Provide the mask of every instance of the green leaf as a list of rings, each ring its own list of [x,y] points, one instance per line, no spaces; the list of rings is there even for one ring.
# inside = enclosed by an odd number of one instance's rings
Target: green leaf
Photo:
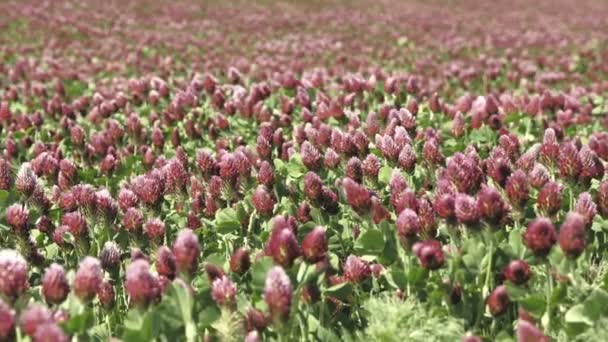
[[[0,190],[0,203],[6,203],[8,199],[10,194],[9,193],[7,190]]]
[[[537,294],[533,294],[522,299],[518,301],[521,307],[522,307],[528,312],[537,318],[541,317],[545,311],[546,307],[546,299],[544,296]]]
[[[270,257],[264,257],[260,259],[260,260],[253,264],[251,271],[252,275],[252,283],[253,287],[259,289],[264,289],[266,276],[269,270],[273,267],[274,263],[273,259]]]
[[[225,208],[217,213],[215,220],[218,232],[224,234],[232,232],[240,228],[240,222],[238,221],[237,214],[234,209],[230,208]]]
[[[385,238],[383,232],[379,230],[371,229],[361,233],[361,234],[355,243],[355,250],[359,252],[364,254],[375,255],[379,255],[383,251],[385,244]]]
[[[528,295],[528,291],[524,288],[516,285],[509,281],[506,281],[504,284],[505,287],[508,295],[511,300],[516,301],[522,300]]]
[[[585,311],[585,308],[583,304],[579,304],[574,306],[567,311],[565,315],[565,322],[570,324],[575,323],[583,323],[590,326],[594,325],[594,320],[588,317]]]
[[[392,175],[393,169],[389,166],[384,166],[379,170],[378,177],[378,181],[382,184],[389,184]]]
[[[326,296],[331,296],[343,301],[346,301],[348,297],[352,294],[353,290],[353,285],[349,282],[345,282],[340,284],[327,288],[324,292]]]
[[[221,313],[219,309],[215,306],[209,305],[211,306],[207,306],[199,313],[197,323],[205,327],[208,327],[212,325],[221,315]]]

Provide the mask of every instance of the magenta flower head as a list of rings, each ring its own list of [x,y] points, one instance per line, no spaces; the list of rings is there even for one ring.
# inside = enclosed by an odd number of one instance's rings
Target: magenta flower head
[[[216,304],[220,306],[233,307],[235,304],[237,289],[235,283],[231,281],[228,277],[224,276],[215,279],[212,283],[211,294]]]
[[[363,174],[367,177],[371,179],[376,179],[378,175],[379,171],[381,167],[381,163],[379,159],[374,155],[372,154],[368,154],[364,160],[363,159],[362,168]]]
[[[128,265],[126,271],[126,277],[124,285],[127,293],[130,299],[130,304],[138,306],[146,306],[159,300],[161,295],[161,289],[159,280],[157,276],[150,272],[149,263],[143,259],[137,259]]]
[[[52,263],[46,270],[42,279],[42,293],[46,301],[51,304],[60,304],[66,299],[70,289],[65,273],[64,269],[60,264]]]
[[[119,207],[124,212],[126,212],[128,208],[135,207],[139,204],[139,199],[136,194],[132,191],[128,189],[124,188],[122,188],[119,192],[117,199]]]
[[[62,224],[68,227],[70,233],[76,237],[82,236],[86,234],[88,227],[86,219],[80,212],[76,211],[70,212],[65,214],[62,218]]]
[[[398,163],[400,167],[407,171],[413,171],[416,163],[417,159],[416,153],[413,147],[409,144],[405,144],[398,156]]]
[[[23,331],[27,336],[33,337],[38,328],[42,325],[48,323],[54,323],[53,317],[52,313],[47,307],[40,304],[31,304],[21,313],[20,320],[20,324]]]
[[[32,337],[32,342],[68,342],[70,339],[60,327],[56,323],[52,322],[46,322],[48,323],[43,323],[38,326]]]
[[[15,311],[8,305],[0,299],[0,340],[8,340],[8,337],[12,335],[14,331],[15,325]]]
[[[313,171],[308,171],[304,177],[304,193],[309,200],[314,201],[318,200],[320,197],[322,192],[323,182],[319,176]]]
[[[159,171],[155,172],[153,171],[148,174],[136,177],[132,182],[132,190],[144,204],[151,206],[155,206],[163,199],[165,184],[163,174]]]
[[[38,186],[38,179],[31,166],[28,162],[21,165],[15,180],[15,189],[26,197],[30,197],[34,192]]]
[[[15,299],[24,292],[26,291],[29,286],[28,279],[28,265],[24,258],[17,252],[13,250],[3,249],[5,250],[0,251],[0,291],[7,299]]]
[[[456,217],[455,214],[455,196],[450,193],[441,193],[436,195],[433,201],[433,208],[436,213],[440,217],[449,221],[454,221]]]
[[[414,245],[413,249],[415,253],[419,260],[420,264],[424,268],[434,270],[438,269],[442,267],[445,261],[445,257],[443,252],[441,243],[436,240],[429,240],[421,242]]]
[[[547,336],[537,327],[533,323],[523,319],[519,319],[517,325],[517,332],[516,334],[518,342],[550,342],[551,339]]]
[[[330,169],[335,169],[333,168],[337,167],[340,162],[340,157],[336,152],[336,151],[331,148],[328,148],[325,153],[324,158],[324,166]]]
[[[531,277],[531,273],[530,266],[523,260],[513,260],[506,266],[503,273],[506,279],[517,285],[521,285],[526,283]]]
[[[510,303],[510,300],[507,293],[505,285],[500,285],[492,291],[487,299],[486,303],[490,312],[494,316],[500,316],[506,312]]]
[[[554,227],[551,221],[548,218],[540,217],[529,223],[526,231],[523,236],[525,245],[534,252],[537,256],[546,256],[557,241],[557,235]]]
[[[262,330],[266,328],[268,324],[268,320],[265,314],[261,311],[252,307],[247,310],[246,315],[246,327],[248,331],[255,331]]]
[[[529,195],[529,185],[527,180],[527,176],[525,172],[521,170],[517,170],[508,177],[506,182],[505,189],[508,197],[510,201],[514,206],[519,207],[523,206],[528,199]]]
[[[545,185],[550,179],[550,174],[546,167],[541,164],[537,163],[529,173],[529,178],[530,184],[534,187],[538,189]]]
[[[561,176],[565,178],[576,178],[580,174],[582,166],[581,162],[576,145],[572,142],[567,142],[562,144],[559,151],[558,160],[558,164]]]
[[[175,257],[173,253],[169,247],[165,246],[162,246],[157,249],[155,266],[158,274],[167,278],[171,280],[175,278],[176,272],[177,267]]]
[[[604,218],[608,218],[608,181],[604,181],[600,183],[597,194],[597,208],[599,212]]]
[[[250,256],[248,249],[244,247],[240,247],[233,253],[230,259],[230,268],[233,273],[239,274],[243,274],[248,271],[251,265],[251,261]]]
[[[271,256],[276,263],[286,268],[290,267],[295,259],[300,255],[300,248],[293,230],[285,228],[275,227],[272,232],[268,241],[267,248],[267,254]]]
[[[421,223],[417,214],[412,210],[408,208],[403,210],[399,215],[396,221],[396,227],[399,237],[404,240],[409,241],[413,240],[417,236],[421,229]]]
[[[562,187],[558,183],[551,181],[547,181],[541,189],[538,194],[537,203],[540,210],[546,215],[553,215],[557,213],[560,209],[561,205],[562,191]]]
[[[306,235],[302,242],[302,249],[303,255],[306,260],[311,263],[315,263],[324,259],[328,250],[328,243],[325,228],[318,226]]]
[[[264,299],[269,309],[272,319],[276,322],[284,321],[288,319],[292,301],[293,291],[291,281],[281,266],[275,266],[267,273],[264,292]]]
[[[348,161],[346,167],[345,173],[347,177],[352,179],[353,180],[358,183],[361,183],[363,179],[363,173],[362,164],[360,160],[356,157],[351,157]]]
[[[274,198],[265,186],[259,185],[256,189],[252,196],[252,201],[255,208],[258,213],[263,216],[267,216],[272,214],[274,208],[275,202]]]
[[[372,220],[374,224],[378,224],[390,218],[390,213],[386,208],[378,197],[374,196],[371,199],[371,212]]]
[[[144,222],[144,216],[141,210],[134,207],[132,207],[127,209],[123,216],[122,222],[124,227],[127,231],[132,233],[136,233],[140,231]]]
[[[468,226],[474,227],[478,224],[481,217],[480,211],[478,209],[477,202],[475,198],[471,196],[464,194],[460,193],[456,195],[454,206],[454,210],[457,221]]]
[[[203,150],[198,150],[196,153],[196,164],[203,176],[207,177],[216,172],[217,170],[217,164],[214,158],[210,152]]]
[[[11,166],[5,159],[1,158],[0,159],[0,190],[10,190],[13,184],[13,175],[12,171]]]
[[[507,207],[502,198],[499,192],[494,188],[483,185],[481,189],[477,195],[477,208],[482,217],[488,222],[494,224],[500,222],[505,215],[507,211]]]
[[[338,198],[337,194],[328,187],[324,186],[322,189],[321,200],[321,207],[330,214],[337,214],[340,210],[338,202]]]
[[[586,225],[590,227],[597,212],[597,206],[593,200],[592,196],[587,192],[582,192],[579,196],[575,206],[575,211],[580,214],[583,218]]]
[[[113,241],[107,241],[100,252],[99,257],[102,267],[106,270],[110,270],[116,268],[120,264],[121,258],[121,251],[118,245]]]
[[[97,294],[97,296],[102,306],[106,309],[110,309],[113,307],[115,300],[115,292],[114,288],[110,282],[105,278],[100,285]]]
[[[317,149],[308,141],[304,141],[302,145],[300,151],[302,159],[303,164],[310,170],[314,171],[319,169],[321,165],[322,161],[321,155]]]
[[[344,188],[344,192],[346,197],[346,201],[350,204],[357,213],[362,214],[367,213],[371,208],[371,194],[369,190],[364,186],[347,177],[343,179],[342,184]]]
[[[562,223],[559,233],[559,244],[564,254],[573,258],[577,258],[585,249],[587,242],[585,222],[584,217],[578,213],[574,212],[567,213],[566,220]]]
[[[146,236],[151,240],[158,241],[162,241],[165,233],[165,225],[159,218],[154,218],[145,223],[143,229]]]
[[[27,231],[29,218],[29,212],[26,207],[20,204],[16,203],[6,208],[6,220],[8,224],[15,232],[19,233],[23,233]]]
[[[257,176],[257,179],[260,184],[268,187],[272,187],[274,183],[275,176],[274,175],[274,171],[271,164],[267,161],[262,161],[259,168]]]
[[[84,302],[90,302],[95,297],[103,278],[103,273],[100,261],[96,258],[87,256],[80,263],[78,270],[74,276],[73,289],[76,296]]]
[[[457,191],[464,193],[471,193],[477,190],[482,180],[483,176],[481,169],[477,164],[477,161],[473,158],[466,156],[462,153],[459,152],[450,158],[447,164],[446,170],[446,174],[451,183],[455,186]]]
[[[365,261],[359,257],[354,255],[349,255],[343,265],[343,270],[345,278],[349,281],[353,283],[361,283],[371,275],[371,269],[369,263]]]
[[[200,252],[200,245],[197,237],[192,230],[186,229],[180,231],[173,245],[173,253],[175,257],[178,272],[183,273],[191,273],[195,271],[198,265],[198,260]]]

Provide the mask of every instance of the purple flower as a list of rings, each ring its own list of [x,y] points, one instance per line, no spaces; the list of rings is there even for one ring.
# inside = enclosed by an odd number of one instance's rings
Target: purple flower
[[[55,304],[60,304],[66,299],[70,289],[65,273],[64,269],[60,264],[52,263],[46,270],[42,279],[42,292],[45,299],[48,303]]]
[[[93,257],[87,256],[81,261],[78,269],[74,277],[73,287],[75,295],[85,302],[91,301],[95,296],[103,279],[103,273],[100,261]]]
[[[8,305],[4,301],[0,299],[0,340],[4,340],[11,336],[14,330],[15,326],[15,311]]]
[[[274,207],[275,203],[275,199],[264,185],[259,185],[256,189],[252,196],[252,201],[255,208],[258,213],[263,216],[267,216],[272,214]]]
[[[496,223],[500,222],[507,212],[507,207],[502,198],[499,192],[494,188],[483,185],[481,189],[477,195],[477,208],[482,217],[489,223]]]
[[[150,240],[159,241],[163,239],[165,232],[165,225],[159,218],[154,218],[145,223],[143,228],[145,234]]]
[[[289,316],[292,300],[293,291],[290,279],[281,266],[275,266],[267,273],[264,292],[264,299],[269,309],[271,317],[276,321],[285,321]]]
[[[561,225],[558,238],[560,247],[565,254],[576,259],[584,250],[587,243],[586,230],[584,216],[583,216],[576,212],[569,212],[565,220]]]
[[[362,214],[368,212],[371,208],[371,194],[369,190],[351,179],[347,177],[343,179],[342,183],[347,202],[351,205],[356,212]]]
[[[28,266],[26,261],[20,254],[13,250],[7,249],[0,251],[0,293],[10,299],[15,299],[29,288],[28,277]]]
[[[319,226],[317,226],[310,232],[306,235],[302,242],[302,249],[303,255],[306,260],[311,263],[315,263],[324,259],[326,255],[328,249],[326,233],[325,229]]]
[[[500,285],[494,289],[490,294],[486,301],[488,308],[490,312],[493,316],[500,316],[506,312],[510,303],[510,300],[507,293],[505,285]]]
[[[100,285],[97,294],[97,296],[102,306],[106,309],[110,309],[113,307],[115,299],[115,293],[114,288],[110,282],[105,278]]]
[[[465,224],[469,226],[474,226],[478,224],[480,219],[480,212],[478,209],[477,202],[475,198],[471,196],[465,194],[459,193],[456,197],[454,204],[454,209],[455,215],[459,223]]]
[[[198,265],[198,261],[200,250],[200,245],[197,237],[192,230],[186,229],[180,231],[173,245],[173,253],[175,257],[178,272],[183,273],[191,273],[195,271]]]
[[[395,223],[396,227],[399,237],[405,240],[412,240],[417,236],[421,229],[421,224],[418,215],[413,210],[409,209],[404,209],[399,215]]]
[[[21,313],[20,320],[20,324],[23,331],[27,336],[33,337],[38,328],[43,324],[54,323],[53,316],[50,310],[46,307],[42,305],[38,304],[31,304]]]
[[[235,303],[236,295],[237,291],[236,286],[228,277],[224,276],[215,279],[212,283],[211,295],[215,302],[220,306],[225,306],[232,307]]]
[[[353,255],[349,255],[344,263],[343,267],[344,275],[346,279],[354,283],[359,283],[363,281],[368,278],[371,274],[371,270],[369,264],[365,261],[357,256]]]
[[[233,273],[244,274],[250,268],[251,262],[249,252],[245,247],[240,247],[233,253],[230,259],[230,268]]]
[[[175,276],[177,267],[175,257],[170,249],[166,246],[162,246],[157,249],[155,266],[158,274],[166,277],[172,280]]]
[[[551,221],[548,218],[540,217],[529,223],[526,231],[523,236],[525,245],[534,252],[537,256],[546,256],[557,241],[557,235],[554,227]]]
[[[526,283],[530,279],[531,273],[530,266],[523,260],[513,260],[505,267],[504,274],[505,278],[517,285],[521,285]]]
[[[547,215],[553,215],[557,213],[560,209],[561,205],[562,192],[562,188],[559,184],[552,181],[548,181],[550,182],[545,183],[539,192],[537,202],[539,209],[543,211]]]
[[[145,306],[160,299],[161,293],[160,283],[157,276],[150,272],[149,263],[143,259],[138,259],[127,265],[126,273],[126,277],[124,286],[126,291],[129,296],[131,304],[136,305]]]
[[[113,241],[107,241],[100,252],[99,257],[102,266],[104,270],[109,270],[113,269],[119,265],[121,260],[121,251],[118,245]]]
[[[575,211],[580,214],[583,218],[587,226],[591,226],[594,218],[597,212],[597,206],[594,202],[591,196],[588,192],[584,192],[580,194],[575,206]]]
[[[15,232],[20,233],[24,233],[27,231],[29,218],[29,212],[27,208],[20,204],[16,203],[6,208],[6,220],[8,224]]]
[[[295,258],[297,258],[300,254],[300,248],[294,232],[292,230],[284,228],[276,227],[273,230],[268,241],[266,250],[268,255],[270,255],[277,264],[287,268],[291,266]]]
[[[429,240],[417,243],[413,248],[418,259],[422,267],[427,269],[434,270],[438,269],[443,266],[445,261],[445,257],[443,252],[441,243],[436,240]]]

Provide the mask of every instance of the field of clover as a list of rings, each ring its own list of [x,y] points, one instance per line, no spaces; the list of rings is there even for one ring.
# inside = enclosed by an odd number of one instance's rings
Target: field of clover
[[[62,342],[67,341],[441,341],[488,342],[607,341],[608,332],[608,2],[588,0],[491,1],[473,0],[183,1],[1,0],[0,6],[0,341]]]

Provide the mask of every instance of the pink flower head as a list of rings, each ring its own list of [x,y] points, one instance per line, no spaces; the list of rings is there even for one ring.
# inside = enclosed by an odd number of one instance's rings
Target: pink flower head
[[[281,266],[275,266],[267,273],[264,292],[264,299],[269,309],[272,318],[276,321],[282,321],[288,318],[291,307],[293,291],[290,279]]]
[[[157,249],[155,266],[158,274],[166,277],[172,280],[175,276],[177,267],[175,257],[170,249],[166,246],[162,246]]]
[[[365,280],[371,275],[371,271],[369,263],[365,261],[357,256],[353,255],[349,255],[343,265],[344,276],[350,281],[354,283],[359,283]]]
[[[328,245],[325,228],[318,226],[306,235],[302,242],[302,249],[303,255],[306,260],[311,263],[315,263],[324,259],[328,250]]]
[[[145,223],[143,229],[145,234],[150,240],[161,241],[165,234],[165,224],[158,218],[154,218]]]
[[[16,203],[9,206],[6,210],[6,220],[8,224],[15,232],[19,233],[23,233],[27,231],[29,218],[29,212],[27,208],[20,204]]]
[[[223,306],[231,307],[235,304],[236,296],[237,291],[236,286],[228,277],[224,276],[216,279],[212,283],[211,296],[218,305]]]
[[[81,261],[78,269],[74,277],[73,287],[75,295],[85,302],[91,301],[95,296],[103,279],[103,273],[100,261],[96,258],[88,256]]]
[[[21,313],[20,320],[20,324],[23,331],[27,336],[33,337],[39,327],[45,324],[54,323],[53,317],[51,311],[46,307],[42,305],[38,304],[31,304]]]
[[[48,303],[55,304],[60,304],[66,299],[70,289],[63,267],[59,264],[53,263],[46,270],[42,279],[42,292],[45,299]]]
[[[161,295],[160,283],[158,277],[152,273],[150,271],[149,263],[143,259],[137,259],[129,264],[126,270],[125,289],[130,299],[130,304],[135,305],[146,306],[159,300]]]
[[[494,289],[490,294],[486,301],[488,308],[490,312],[493,316],[500,316],[506,312],[510,303],[510,300],[507,293],[505,285],[500,285]]]
[[[254,206],[259,214],[263,216],[267,216],[272,214],[274,208],[275,202],[274,196],[270,193],[266,187],[262,185],[259,185],[252,196],[252,201]]]
[[[471,196],[464,194],[460,193],[456,195],[454,206],[454,210],[457,220],[461,223],[471,226],[476,226],[479,222],[481,215],[477,205],[477,202],[475,198]]]
[[[503,273],[504,273],[505,278],[517,285],[521,285],[526,283],[530,279],[531,275],[531,270],[529,265],[523,260],[513,260],[506,266]]]
[[[536,219],[528,224],[527,230],[524,234],[524,242],[528,248],[532,250],[537,256],[546,256],[557,241],[557,234],[553,225],[549,219],[541,217]]]
[[[184,229],[179,232],[173,246],[173,253],[175,257],[178,272],[191,273],[195,271],[198,265],[198,260],[200,252],[200,245],[197,237],[192,230]]]
[[[576,258],[584,251],[587,244],[587,235],[584,216],[583,216],[576,212],[572,212],[567,214],[565,221],[561,225],[558,238],[560,246],[565,255]]]
[[[295,259],[301,254],[299,245],[295,235],[291,229],[283,228],[274,228],[269,238],[266,249],[268,255],[270,255],[276,263],[286,268],[290,267]]]
[[[352,180],[351,178],[345,178],[342,182],[347,202],[352,206],[354,210],[361,214],[365,213],[369,211],[371,207],[371,192],[365,187]]]
[[[233,253],[230,259],[230,268],[232,272],[238,274],[242,274],[246,272],[250,268],[251,262],[249,252],[245,247],[240,247]]]
[[[29,288],[28,278],[28,266],[25,260],[20,254],[13,250],[3,249],[5,250],[0,251],[0,293],[10,299],[15,299]]]
[[[16,317],[15,316],[15,311],[8,305],[0,299],[0,339],[4,340],[11,336],[14,330]]]

